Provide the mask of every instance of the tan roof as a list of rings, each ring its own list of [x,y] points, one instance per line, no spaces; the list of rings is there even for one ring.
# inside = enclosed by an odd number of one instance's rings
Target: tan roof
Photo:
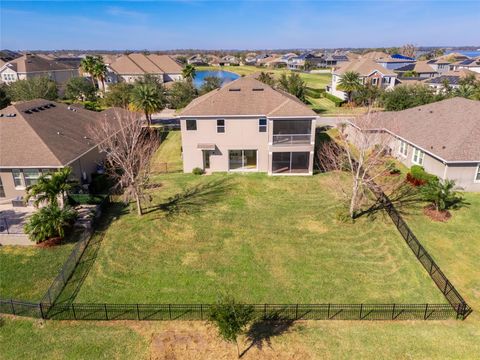
[[[471,75],[474,75],[477,80],[480,80],[480,73],[468,69],[462,68],[455,70],[451,70],[447,72],[442,73],[443,76],[459,76],[460,78],[464,78]]]
[[[391,70],[386,68],[372,60],[367,58],[361,58],[358,60],[343,63],[336,69],[332,72],[337,75],[341,75],[347,72],[351,71],[359,73],[362,76],[369,76],[372,72],[377,71],[385,75],[395,76],[397,74]]]
[[[29,54],[27,54],[8,62],[7,65],[17,72],[21,73],[38,72],[43,72],[57,70],[70,70],[74,69],[74,68],[65,64],[49,59],[44,56]]]
[[[379,51],[370,51],[360,56],[360,58],[375,60],[382,58],[386,58],[389,57],[389,54]]]
[[[17,167],[37,166],[42,167],[50,167],[63,166],[94,147],[95,143],[88,137],[90,127],[101,121],[108,121],[115,109],[110,109],[103,112],[97,112],[86,110],[78,106],[70,106],[74,111],[68,109],[68,105],[41,99],[37,99],[9,106],[0,111],[0,139],[0,166]],[[38,110],[26,113],[34,107]],[[16,116],[6,116],[14,113]],[[37,109],[43,106],[43,110]]]
[[[382,128],[387,129],[415,145],[447,161],[480,161],[480,101],[456,97],[433,103],[397,112],[382,112],[374,113],[368,123],[374,123],[376,128]],[[365,118],[360,118],[354,122],[359,126]]]
[[[317,117],[314,112],[294,96],[275,89],[251,77],[242,77],[218,89],[210,92],[192,101],[180,114],[182,116],[224,116],[246,115],[281,116],[294,116]]]
[[[167,55],[161,55],[153,54],[147,55],[139,53],[133,53],[135,54],[123,55],[110,64],[110,68],[119,74],[155,74],[172,73],[177,74],[182,72],[182,67],[173,59]]]

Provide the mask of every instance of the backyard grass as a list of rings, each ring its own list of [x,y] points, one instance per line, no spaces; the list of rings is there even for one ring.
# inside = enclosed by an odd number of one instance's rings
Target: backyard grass
[[[72,242],[66,244],[48,248],[39,248],[35,246],[0,246],[0,298],[11,298],[24,300],[37,301],[44,295],[53,280],[57,275],[63,263],[68,257],[73,248]]]
[[[151,167],[152,172],[161,172],[170,171],[168,172],[182,171],[183,167],[182,165],[181,150],[181,131],[169,131],[166,137],[153,157]]]
[[[160,187],[152,192],[153,202],[147,214],[140,218],[133,212],[118,217],[107,230],[96,260],[77,297],[75,302],[152,303],[202,303],[214,301],[221,291],[229,292],[243,301],[257,303],[359,303],[363,302],[382,303],[444,303],[444,298],[417,262],[390,221],[380,217],[373,221],[365,218],[351,225],[337,221],[335,215],[341,208],[339,195],[332,191],[332,184],[341,180],[338,174],[327,174],[310,177],[269,177],[263,174],[197,176],[189,174],[169,174],[153,178]]]

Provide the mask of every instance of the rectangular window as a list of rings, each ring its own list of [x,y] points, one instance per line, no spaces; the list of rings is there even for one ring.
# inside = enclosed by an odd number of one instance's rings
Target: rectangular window
[[[310,152],[274,152],[272,155],[272,173],[309,173],[309,168]]]
[[[420,150],[416,148],[414,148],[413,151],[412,162],[416,164],[421,165],[423,164],[424,155],[423,151]]]
[[[33,185],[37,183],[39,176],[40,178],[40,173],[38,169],[24,169],[23,172],[25,184],[26,187]]]
[[[371,78],[373,79],[371,81],[372,85],[377,85],[377,80],[379,79],[375,78]]]
[[[6,196],[5,193],[1,177],[0,178],[0,198],[4,198]]]
[[[21,188],[25,187],[23,179],[23,176],[20,170],[21,169],[13,169],[12,171],[13,181],[14,179],[14,184],[16,188]]]
[[[267,120],[266,118],[263,118],[259,119],[259,132],[267,132]]]
[[[225,120],[221,119],[217,120],[217,133],[225,133]]]
[[[475,180],[476,182],[480,182],[480,163],[477,167],[476,172]]]
[[[196,120],[186,120],[186,130],[192,131],[197,130],[197,124]]]
[[[257,170],[257,150],[229,150],[229,170],[235,170],[239,171],[244,170]]]
[[[405,142],[400,140],[400,142],[399,153],[404,156],[407,156],[408,148],[408,144]]]

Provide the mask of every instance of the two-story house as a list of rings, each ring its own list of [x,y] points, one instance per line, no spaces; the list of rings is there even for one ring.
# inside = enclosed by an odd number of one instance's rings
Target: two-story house
[[[311,175],[313,171],[313,162],[316,114],[294,96],[275,89],[251,77],[244,77],[229,83],[220,89],[214,90],[192,101],[179,115],[181,126],[184,172],[190,172],[195,168],[201,168],[208,172],[265,172],[271,175]]]
[[[342,76],[347,72],[353,72],[358,73],[362,84],[369,84],[380,87],[387,90],[393,89],[396,83],[397,75],[394,71],[383,67],[383,66],[372,60],[367,58],[360,58],[360,59],[342,64],[342,65],[332,71],[332,80],[331,85],[327,86],[327,92],[342,99],[346,99],[348,94],[339,88]]]

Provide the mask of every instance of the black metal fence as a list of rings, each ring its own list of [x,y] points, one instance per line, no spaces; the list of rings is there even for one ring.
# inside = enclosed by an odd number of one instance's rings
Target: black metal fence
[[[208,320],[211,304],[87,304],[77,303],[52,305],[41,303],[33,303],[10,300],[0,300],[0,312],[21,316],[35,317],[47,319],[64,320],[198,320]],[[253,304],[255,318],[266,320],[400,320],[438,320],[452,318],[459,318],[457,312],[448,304]]]

